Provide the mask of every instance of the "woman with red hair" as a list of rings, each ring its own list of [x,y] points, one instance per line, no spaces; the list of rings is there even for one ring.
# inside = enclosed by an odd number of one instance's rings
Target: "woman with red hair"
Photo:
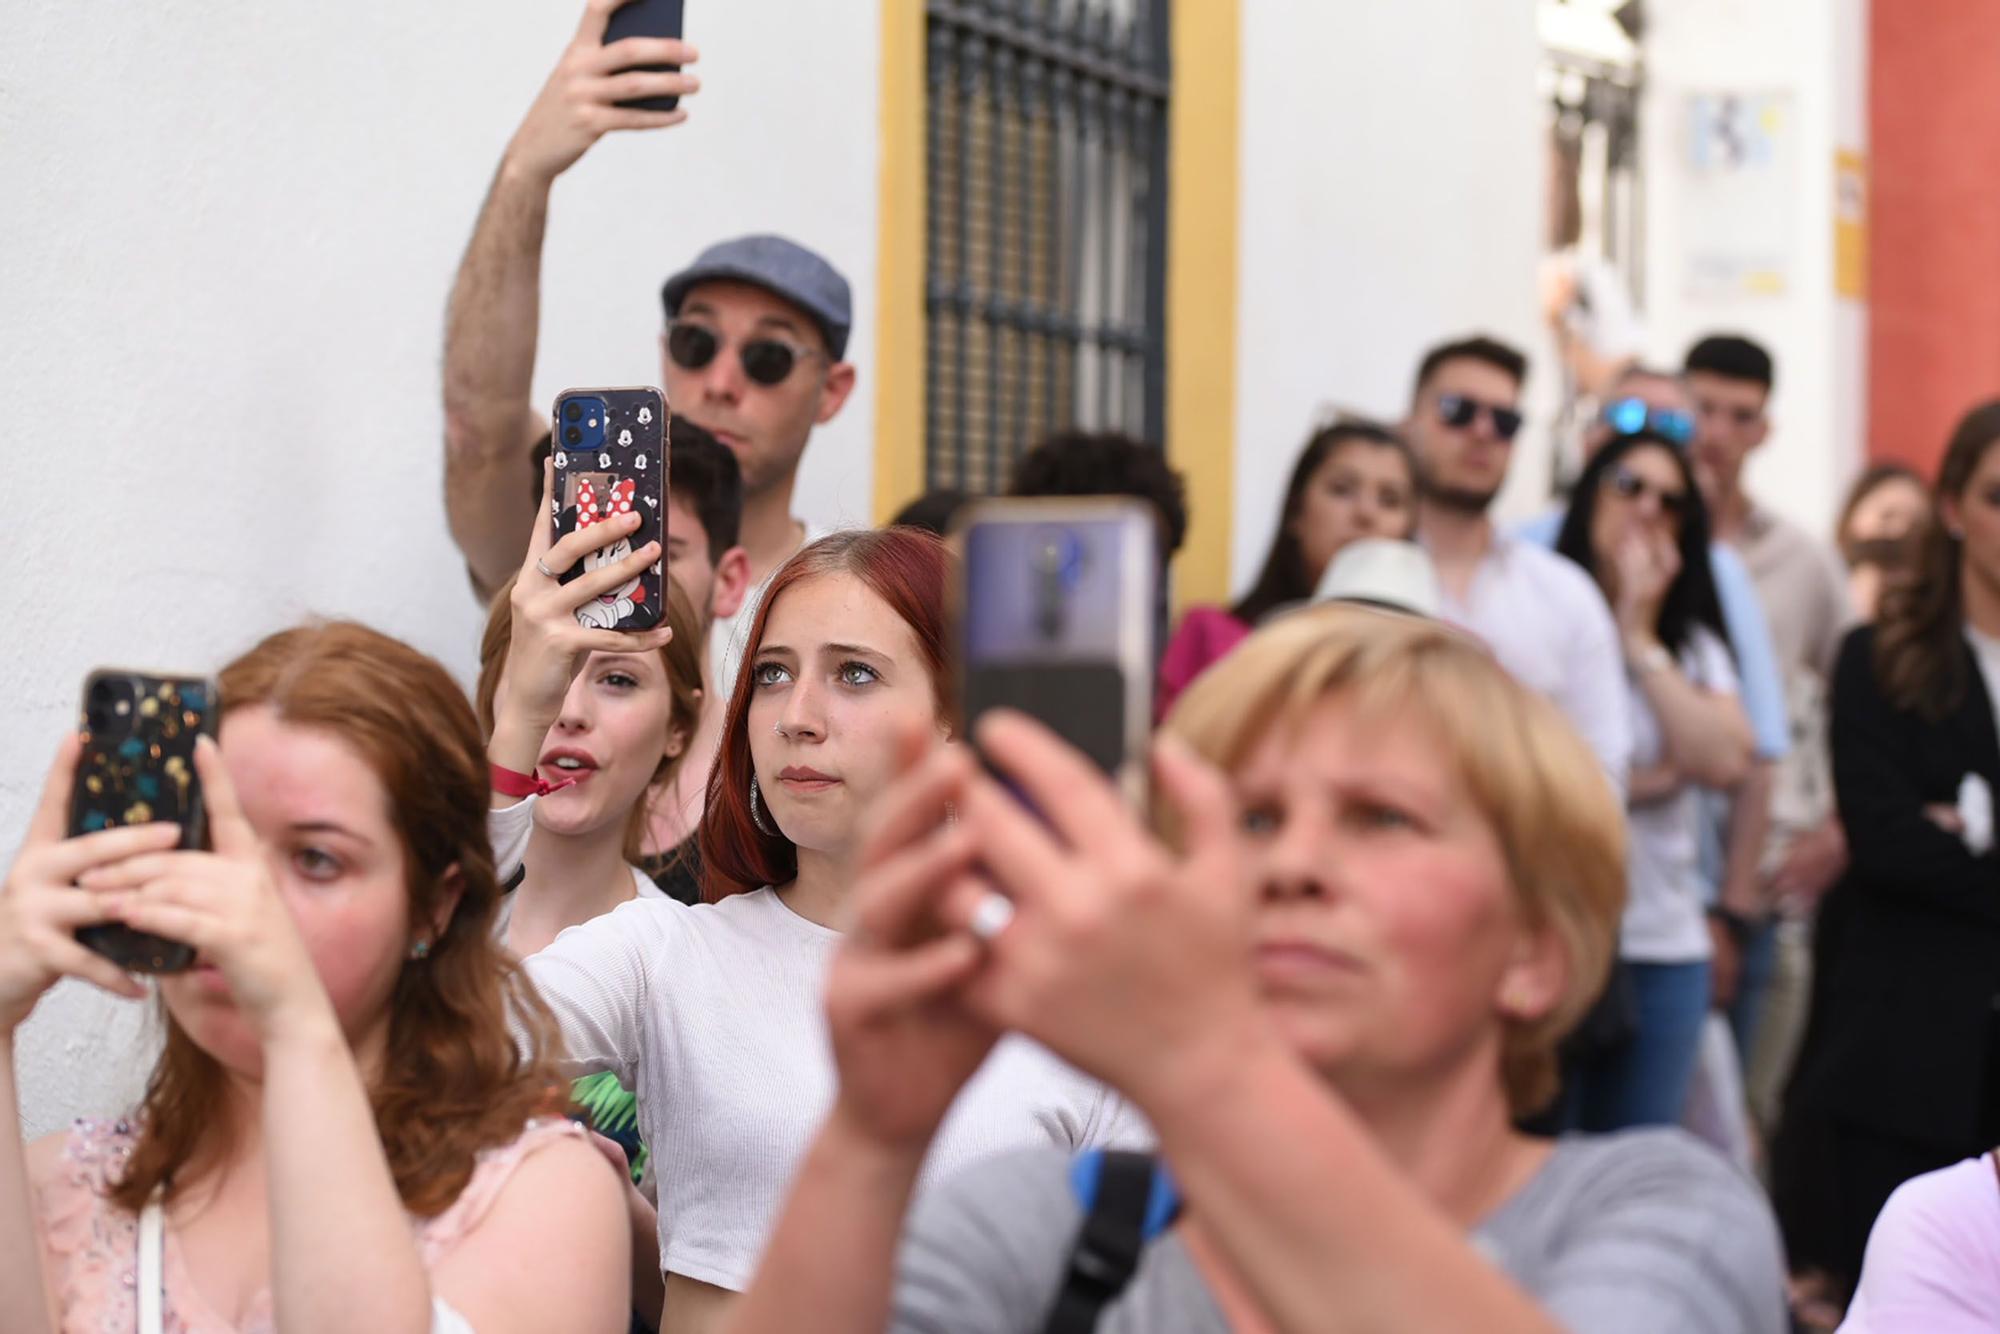
[[[306,624],[271,636],[221,671],[218,740],[197,743],[211,847],[180,849],[178,824],[136,824],[65,838],[65,812],[81,749],[75,735],[64,738],[24,843],[0,886],[0,1107],[14,1104],[12,1032],[59,976],[75,976],[126,997],[145,994],[137,982],[75,940],[76,926],[118,922],[192,946],[195,965],[156,982],[166,1039],[141,1104],[124,1119],[85,1122],[29,1145],[0,1134],[0,1328],[11,1334],[88,1330],[327,1331],[623,1331],[628,1310],[618,1181],[562,1111],[549,1017],[493,935],[500,896],[485,830],[486,768],[475,716],[448,672],[413,648],[355,623]]]
[[[638,1093],[642,1136],[652,1148],[659,1189],[659,1255],[668,1282],[662,1327],[677,1334],[714,1328],[733,1294],[746,1287],[797,1161],[833,1097],[834,1071],[821,1002],[825,973],[844,926],[863,815],[902,766],[896,738],[912,732],[947,741],[943,618],[951,556],[936,537],[910,528],[836,533],[803,549],[775,574],[751,627],[698,835],[707,878],[704,905],[637,899],[568,932],[527,962],[529,974],[559,1019],[572,1076],[608,1069]],[[954,1105],[927,1166],[926,1181],[998,1150],[1028,1145],[1079,1147],[1141,1136],[1120,1100],[1028,1041],[1003,1043]]]

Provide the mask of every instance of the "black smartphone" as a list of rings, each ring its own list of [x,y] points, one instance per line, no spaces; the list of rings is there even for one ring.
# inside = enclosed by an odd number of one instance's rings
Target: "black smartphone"
[[[989,709],[1005,706],[1034,716],[1096,762],[1136,806],[1144,803],[1153,678],[1154,605],[1158,573],[1156,520],[1144,502],[1122,498],[1026,498],[982,501],[967,508],[954,530],[962,545],[961,578],[956,611],[961,736]]]
[[[683,32],[684,0],[629,0],[611,13],[603,39],[605,46],[629,37],[665,38],[680,39]],[[652,111],[672,111],[678,106],[678,95],[619,101],[617,106]],[[677,72],[679,65],[648,65],[630,67],[649,72]]]
[[[640,631],[657,626],[664,616],[664,555],[667,528],[666,499],[669,481],[668,406],[660,389],[644,387],[566,390],[555,403],[552,441],[556,488],[552,517],[557,540],[579,528],[628,513],[638,513],[642,525],[625,539],[592,554],[559,576],[564,584],[601,565],[618,563],[649,542],[659,541],[663,556],[638,576],[577,609],[577,621],[591,628]]]
[[[201,786],[193,763],[196,737],[213,733],[217,699],[213,684],[201,677],[153,674],[110,668],[94,671],[84,681],[82,718],[84,742],[70,800],[68,830],[71,837],[119,826],[171,821],[181,826],[180,848],[199,848],[206,838]],[[81,943],[130,972],[169,973],[186,970],[195,958],[191,947],[116,923],[81,927],[75,934]]]

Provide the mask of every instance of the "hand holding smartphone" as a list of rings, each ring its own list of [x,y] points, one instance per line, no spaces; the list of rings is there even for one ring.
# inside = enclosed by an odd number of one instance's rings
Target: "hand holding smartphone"
[[[206,835],[201,786],[193,763],[196,737],[213,733],[217,699],[213,684],[201,677],[156,675],[118,669],[99,669],[86,678],[83,694],[83,745],[69,804],[68,834],[72,837],[105,829],[163,821],[181,825],[180,848],[199,848]],[[82,944],[127,970],[169,974],[191,966],[195,952],[187,946],[116,923],[82,927],[75,933]]]
[[[684,0],[628,0],[611,13],[602,41],[607,47],[625,38],[681,39],[683,30]],[[616,105],[631,109],[665,112],[677,109],[679,96],[661,96],[621,100]],[[681,66],[668,64],[645,64],[629,68],[646,72],[678,72]]]
[[[565,585],[587,572],[620,562],[650,542],[658,541],[664,553],[667,531],[666,501],[669,487],[668,404],[658,388],[567,389],[556,400],[552,433],[555,490],[551,520],[557,542],[572,532],[627,514],[638,514],[641,525],[627,538],[586,555],[576,566],[557,574]],[[588,628],[638,632],[656,627],[664,619],[664,554],[648,570],[577,608],[576,620]]]
[[[985,711],[1003,706],[1034,716],[1110,774],[1134,806],[1144,806],[1153,670],[1152,648],[1157,564],[1156,520],[1143,502],[1126,498],[1028,498],[983,501],[971,506],[954,529],[962,542],[961,583],[957,609],[960,735],[967,735]]]

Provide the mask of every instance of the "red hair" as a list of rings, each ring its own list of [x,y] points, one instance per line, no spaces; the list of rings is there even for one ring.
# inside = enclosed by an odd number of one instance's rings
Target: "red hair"
[[[489,797],[485,753],[472,707],[445,668],[402,642],[350,621],[308,624],[273,634],[222,670],[218,682],[222,715],[266,706],[291,725],[321,729],[357,751],[383,786],[402,847],[411,929],[428,929],[453,882],[461,889],[456,908],[425,959],[405,962],[394,991],[385,1064],[369,1091],[382,1149],[405,1209],[432,1218],[454,1201],[471,1177],[480,1151],[512,1142],[532,1116],[560,1113],[565,1103],[554,1020],[520,968],[492,937],[500,896],[485,823]],[[151,1076],[140,1115],[138,1142],[108,1198],[136,1214],[160,1185],[186,1185],[184,1169],[203,1170],[219,1155],[226,1074],[167,1011],[165,1048]],[[522,1048],[509,1031],[510,1012],[530,1035]]]
[[[708,787],[698,838],[703,867],[703,897],[710,902],[770,885],[782,885],[797,877],[796,847],[780,833],[767,835],[756,827],[748,800],[753,769],[746,717],[754,683],[752,667],[761,648],[771,610],[788,588],[826,574],[845,573],[857,578],[886,603],[911,629],[924,660],[941,711],[944,700],[946,604],[952,557],[944,543],[933,534],[911,527],[841,531],[806,546],[778,569],[765,590],[750,629]]]

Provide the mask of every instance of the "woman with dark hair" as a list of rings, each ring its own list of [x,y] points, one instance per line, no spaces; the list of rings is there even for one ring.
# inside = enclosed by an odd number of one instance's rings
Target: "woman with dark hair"
[[[1176,697],[1195,678],[1241,642],[1259,622],[1275,610],[1310,599],[1334,557],[1353,540],[1374,537],[1407,539],[1415,529],[1416,468],[1407,442],[1385,427],[1359,419],[1343,418],[1313,433],[1292,469],[1275,533],[1259,574],[1249,590],[1231,607],[1195,607],[1185,615],[1162,655],[1155,709],[1156,719],[1163,718]]]
[[[351,622],[304,626],[271,636],[220,672],[220,740],[197,745],[213,850],[176,850],[177,825],[136,825],[64,839],[65,809],[80,745],[64,739],[27,837],[0,891],[0,1105],[13,1105],[11,1034],[43,991],[67,974],[131,997],[140,986],[73,938],[77,926],[114,921],[194,946],[196,966],[159,980],[167,1039],[142,1105],[129,1119],[87,1123],[27,1146],[0,1138],[0,1327],[13,1334],[62,1330],[510,1331],[626,1329],[628,1301],[618,1181],[562,1111],[550,1017],[493,936],[499,894],[485,832],[486,766],[474,713],[445,669],[408,646]]]
[[[1855,482],[1843,504],[1836,530],[1836,544],[1850,572],[1849,591],[1856,615],[1863,621],[1873,621],[1883,585],[1913,568],[1924,530],[1934,519],[1928,486],[1915,470],[1900,463],[1879,463],[1868,468]]]
[[[847,924],[852,866],[864,816],[898,769],[898,739],[913,730],[934,745],[947,740],[944,611],[951,559],[942,541],[920,529],[894,528],[836,533],[807,546],[776,572],[751,625],[699,831],[706,904],[637,899],[564,934],[526,965],[561,1025],[572,1076],[608,1070],[638,1093],[640,1130],[652,1153],[659,1189],[657,1255],[667,1278],[663,1327],[676,1334],[713,1329],[733,1292],[747,1284],[795,1163],[832,1098],[834,1075],[820,1004],[827,966]],[[1121,1101],[1030,1042],[1003,1045],[973,1082],[947,1121],[926,1177],[1002,1149],[1032,1144],[1078,1147],[1132,1135]]]
[[[1858,1273],[1869,1228],[1898,1183],[2000,1145],[2000,860],[1994,856],[1993,794],[2000,784],[1994,701],[2000,698],[2000,422],[1999,400],[1976,407],[1961,420],[1946,450],[1935,491],[1938,521],[1925,527],[1913,576],[1885,588],[1875,624],[1856,629],[1843,646],[1834,677],[1830,735],[1836,797],[1850,843],[1850,869],[1823,904],[1816,940],[1814,1005],[1776,1156],[1775,1184],[1795,1270],[1823,1270],[1833,1297]]]
[[[1737,696],[1736,674],[1708,556],[1711,537],[1706,508],[1686,456],[1664,436],[1643,432],[1613,440],[1594,456],[1579,479],[1556,548],[1593,576],[1613,609],[1624,649],[1635,746],[1627,797],[1629,901],[1620,931],[1621,997],[1629,1000],[1629,1037],[1577,1055],[1563,1109],[1566,1124],[1590,1132],[1679,1123],[1699,1050],[1701,1027],[1709,1007],[1711,950],[1699,864],[1699,788],[1728,789],[1740,780],[1752,754],[1752,732]]]

